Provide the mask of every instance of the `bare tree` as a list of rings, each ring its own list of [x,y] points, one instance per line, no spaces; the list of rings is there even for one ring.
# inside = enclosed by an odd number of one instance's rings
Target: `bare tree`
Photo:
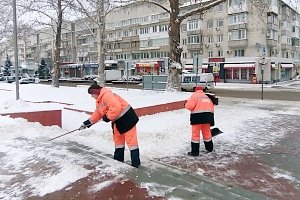
[[[169,35],[169,45],[170,51],[169,62],[168,77],[166,89],[168,91],[176,91],[180,90],[180,76],[182,68],[181,63],[181,58],[182,48],[180,44],[180,28],[182,21],[191,16],[202,12],[202,13],[208,10],[213,7],[219,5],[227,0],[212,0],[208,1],[200,0],[190,1],[194,3],[191,9],[187,10],[182,8],[180,0],[169,0],[169,7],[164,6],[157,0],[140,0],[135,3],[142,3],[153,4],[161,8],[165,11],[170,14],[169,29],[168,33]]]
[[[2,41],[4,39],[12,36],[12,21],[11,21],[13,17],[12,14],[12,9],[11,2],[7,0],[2,0],[0,3],[0,14],[1,12],[0,19],[0,41]]]
[[[54,46],[53,67],[52,74],[52,86],[55,87],[59,87],[60,69],[60,52],[61,42],[62,24],[64,16],[64,12],[68,9],[73,0],[32,0],[24,2],[23,1],[22,7],[32,14],[36,13],[39,17],[42,20],[39,20],[40,24],[49,25],[51,25],[52,29],[53,29],[55,41]]]
[[[0,1],[0,14],[1,12],[0,21],[0,42],[2,45],[0,51],[0,56],[5,54],[4,52],[13,45],[13,14],[12,9],[13,11],[11,0],[4,0]],[[23,15],[25,11],[21,7],[17,7],[17,12],[18,24],[17,31],[18,37],[22,38],[22,39],[32,32],[33,28],[32,27],[33,24],[29,24],[21,20],[22,16]]]
[[[95,35],[94,35],[96,39],[97,43],[98,51],[98,65],[99,63],[98,72],[98,79],[97,81],[100,86],[104,86],[105,84],[105,77],[104,73],[105,67],[105,60],[106,46],[105,48],[106,40],[106,17],[109,12],[121,3],[122,3],[122,1],[114,0],[85,0],[84,4],[82,0],[76,0],[76,3],[73,4],[73,9],[77,10],[78,11],[88,18],[90,22],[96,26],[97,31]],[[86,21],[82,21],[92,33],[94,32],[90,29],[90,24],[87,24]]]
[[[111,5],[117,5],[119,6],[131,4],[134,6],[134,4],[145,4],[145,3],[157,6],[161,8],[170,14],[169,31],[169,44],[170,50],[169,65],[168,74],[167,91],[174,91],[180,90],[180,85],[181,63],[181,58],[182,48],[180,45],[180,26],[183,20],[190,16],[198,13],[203,12],[227,0],[218,0],[204,1],[204,2],[197,0],[194,3],[193,9],[184,12],[184,9],[181,8],[180,0],[169,0],[169,7],[163,6],[159,1],[151,0],[138,0],[134,1],[130,0],[110,0],[85,0],[89,3],[88,6],[84,5],[81,0],[77,0],[77,4],[80,5],[80,10],[97,24],[98,32],[97,38],[98,44],[98,58],[99,68],[98,72],[100,85],[105,85],[104,76],[105,44],[105,17],[110,10],[114,7]],[[96,12],[90,12],[91,8],[96,8]],[[95,15],[97,16],[95,19]]]

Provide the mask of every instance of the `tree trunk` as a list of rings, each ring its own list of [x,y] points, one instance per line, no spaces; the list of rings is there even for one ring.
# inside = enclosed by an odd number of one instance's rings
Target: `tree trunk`
[[[58,18],[56,30],[55,41],[54,60],[53,65],[52,82],[52,86],[55,87],[59,87],[60,69],[60,53],[61,39],[62,21],[62,7],[61,0],[58,0],[57,5],[58,6],[57,10],[58,14]]]
[[[104,0],[101,0],[99,4],[98,3],[99,7],[97,10],[98,12],[99,25],[98,34],[97,40],[98,38],[98,61],[99,65],[98,70],[98,77],[97,81],[100,86],[105,86],[105,77],[104,73],[105,67],[105,40],[106,36],[105,31],[105,15],[104,4]]]
[[[168,35],[169,33],[169,38],[170,54],[169,59],[168,78],[166,87],[166,91],[179,91],[181,87],[179,86],[181,85],[180,76],[182,70],[181,63],[181,56],[182,48],[180,45],[180,21],[178,21],[178,17],[180,9],[179,6],[179,0],[170,0],[170,12],[171,10],[170,17],[170,21]]]

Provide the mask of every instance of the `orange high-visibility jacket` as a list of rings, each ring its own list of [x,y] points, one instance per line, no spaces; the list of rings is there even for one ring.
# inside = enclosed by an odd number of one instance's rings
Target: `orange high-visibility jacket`
[[[132,108],[127,101],[122,98],[108,89],[103,87],[101,90],[99,95],[96,101],[96,108],[94,112],[90,117],[89,119],[93,124],[97,122],[101,119],[102,119],[104,115],[114,123],[116,123],[117,129],[118,129],[120,133],[124,133],[133,128],[138,121],[138,118],[136,114]]]
[[[214,124],[214,107],[213,103],[209,97],[202,91],[197,89],[187,101],[185,105],[185,108],[191,111],[190,119],[191,125],[198,124],[205,124],[209,123],[212,127]]]

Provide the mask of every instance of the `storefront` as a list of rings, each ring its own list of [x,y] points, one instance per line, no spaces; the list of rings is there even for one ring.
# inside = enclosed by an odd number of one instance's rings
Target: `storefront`
[[[253,77],[253,76],[255,73],[255,64],[254,62],[252,63],[234,63],[230,64],[228,63],[224,64],[225,79],[224,82],[233,82],[248,83],[252,83]]]
[[[149,63],[136,63],[136,66],[135,67],[137,75],[159,75],[160,69],[160,64],[157,62],[151,62]]]
[[[271,81],[272,83],[279,82],[280,78],[279,65],[278,63],[271,63]]]
[[[281,81],[283,80],[287,80],[292,79],[293,75],[293,71],[294,65],[291,63],[281,63],[280,73],[280,77]]]
[[[60,74],[61,78],[81,78],[83,75],[83,68],[84,70],[83,64],[63,64],[61,65],[60,66]]]

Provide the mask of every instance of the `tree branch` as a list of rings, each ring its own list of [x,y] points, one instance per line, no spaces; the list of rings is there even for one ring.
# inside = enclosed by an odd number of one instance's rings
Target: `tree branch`
[[[202,12],[222,3],[226,1],[227,0],[213,0],[207,3],[207,4],[191,10],[178,18],[179,23],[180,23],[185,19],[195,14]],[[199,4],[203,4],[203,2],[199,2],[201,3],[197,3]]]

